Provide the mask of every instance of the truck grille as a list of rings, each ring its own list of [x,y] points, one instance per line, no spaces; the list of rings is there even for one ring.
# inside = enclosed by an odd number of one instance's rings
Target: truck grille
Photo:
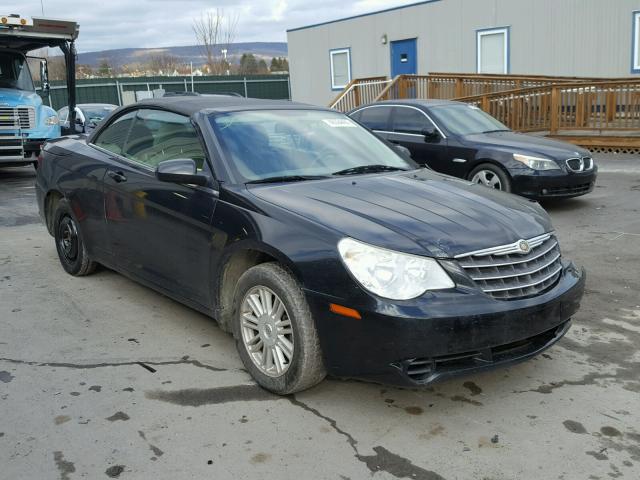
[[[479,288],[492,297],[502,300],[513,300],[538,295],[553,286],[558,280],[562,272],[561,253],[557,240],[551,232],[528,240],[521,240],[512,244],[487,249],[456,256],[460,265],[472,279]]]
[[[0,107],[0,129],[8,130],[19,129],[31,129],[35,127],[35,109],[32,107],[28,107]]]

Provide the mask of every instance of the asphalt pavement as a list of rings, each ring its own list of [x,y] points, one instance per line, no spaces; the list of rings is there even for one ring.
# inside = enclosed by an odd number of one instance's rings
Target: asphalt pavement
[[[640,157],[609,156],[597,159],[602,169],[594,193],[577,199],[545,204],[554,221],[564,255],[587,267],[587,294],[566,338],[542,355],[514,367],[454,380],[425,389],[402,389],[351,380],[328,379],[312,389],[287,398],[274,396],[257,387],[242,367],[232,340],[209,318],[104,268],[84,279],[68,276],[60,267],[52,240],[37,216],[32,168],[0,169],[0,479],[236,479],[411,479],[424,480],[577,479],[640,478]]]

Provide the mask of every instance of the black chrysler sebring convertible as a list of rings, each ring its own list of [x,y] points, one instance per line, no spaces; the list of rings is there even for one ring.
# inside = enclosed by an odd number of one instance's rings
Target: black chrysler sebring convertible
[[[372,130],[379,136],[390,142],[409,148],[413,160],[438,172],[459,177],[496,189],[540,200],[548,198],[568,198],[583,195],[593,190],[597,174],[597,168],[588,150],[566,142],[514,132],[476,106],[453,101],[435,100],[399,100],[380,102],[360,107],[349,113],[351,117]]]
[[[233,334],[243,364],[260,385],[282,395],[315,385],[327,374],[404,385],[418,385],[526,359],[548,348],[564,335],[583,295],[585,273],[563,257],[547,213],[533,201],[424,169],[345,115],[326,109],[287,102],[232,98],[177,97],[145,101],[116,110],[89,136],[65,137],[46,143],[37,172],[37,193],[40,212],[54,240],[62,266],[71,275],[87,275],[100,263],[216,319],[221,328]]]

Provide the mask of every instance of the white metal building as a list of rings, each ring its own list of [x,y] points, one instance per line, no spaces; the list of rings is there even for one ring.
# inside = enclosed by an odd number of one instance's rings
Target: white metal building
[[[288,44],[293,100],[325,105],[353,79],[374,76],[393,76],[403,73],[425,74],[429,72],[474,73],[504,73],[540,75],[604,77],[627,77],[640,74],[640,0],[428,0],[408,5],[288,30]]]

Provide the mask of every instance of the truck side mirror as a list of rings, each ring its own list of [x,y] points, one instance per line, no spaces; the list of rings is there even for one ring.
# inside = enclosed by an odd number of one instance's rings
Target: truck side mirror
[[[48,65],[46,60],[42,59],[40,62],[40,74],[41,86],[43,95],[48,96],[50,92],[50,86],[48,78]]]

